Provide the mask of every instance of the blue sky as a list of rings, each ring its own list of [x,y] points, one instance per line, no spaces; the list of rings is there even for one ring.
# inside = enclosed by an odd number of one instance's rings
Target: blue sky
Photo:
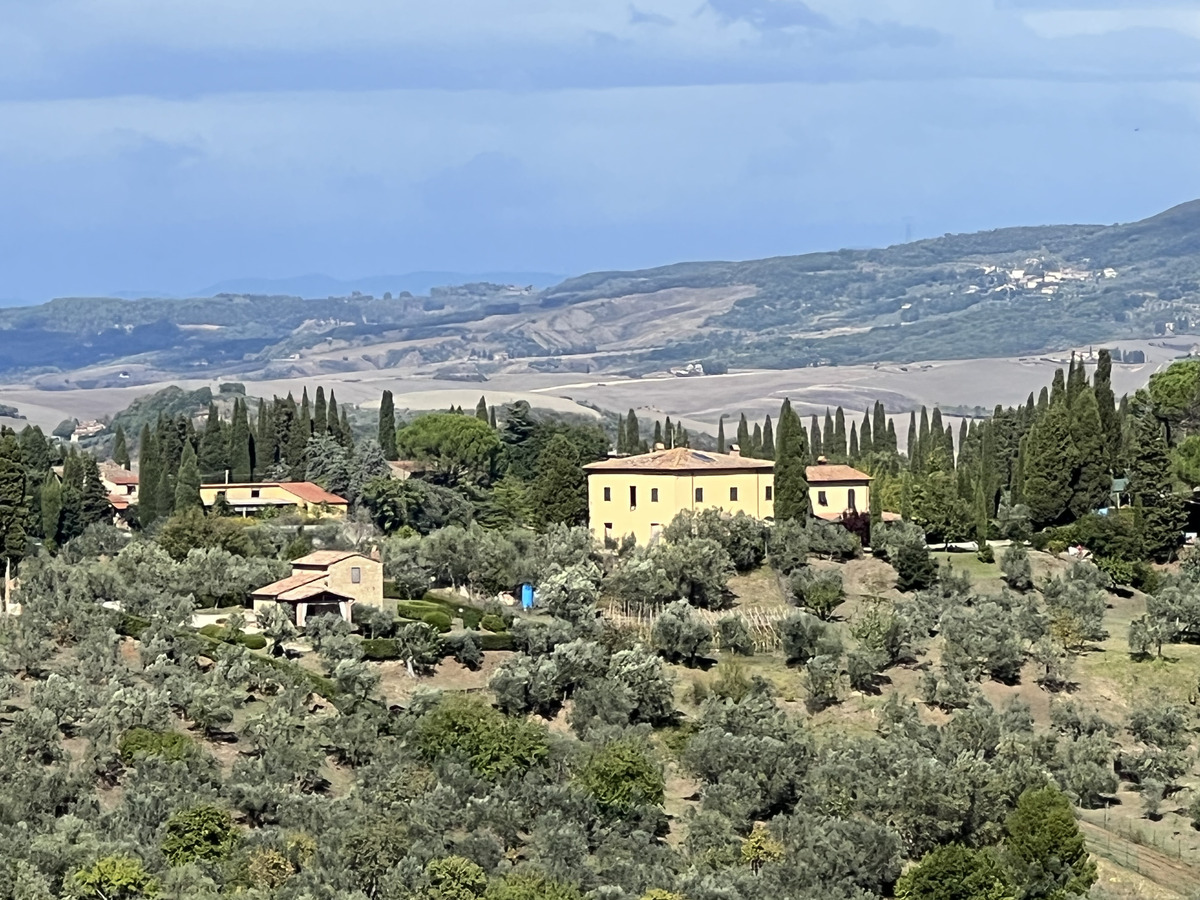
[[[280,278],[319,271],[342,279],[417,270],[578,272],[711,258],[748,258],[828,248],[890,244],[905,238],[1018,224],[1129,221],[1200,196],[1200,0],[637,0],[28,0],[3,0],[0,17],[0,298],[34,302],[60,295],[132,290],[188,292],[220,280],[248,276]]]

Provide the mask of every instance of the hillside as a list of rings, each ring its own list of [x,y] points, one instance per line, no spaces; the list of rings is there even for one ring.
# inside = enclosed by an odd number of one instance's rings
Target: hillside
[[[739,262],[692,262],[633,272],[599,272],[572,278],[546,291],[485,283],[432,290],[427,298],[406,293],[305,300],[298,297],[231,294],[192,300],[65,298],[35,307],[0,311],[5,350],[0,356],[0,373],[65,372],[96,365],[127,365],[179,376],[218,365],[231,374],[271,377],[404,366],[477,381],[499,371],[654,371],[700,358],[725,365],[784,368],[823,364],[1009,356],[1098,341],[1144,337],[1168,326],[1187,330],[1200,314],[1200,200],[1133,224],[1024,227],[936,238],[878,250],[851,250]],[[106,378],[141,378],[140,370]]]

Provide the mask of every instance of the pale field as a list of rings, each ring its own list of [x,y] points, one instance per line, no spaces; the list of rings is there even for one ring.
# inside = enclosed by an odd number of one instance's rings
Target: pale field
[[[856,421],[879,398],[893,415],[903,445],[909,410],[925,405],[990,407],[1020,403],[1049,383],[1056,367],[1065,367],[1070,350],[1028,357],[730,372],[726,375],[679,378],[664,373],[634,379],[615,374],[574,374],[504,371],[481,383],[439,380],[414,368],[372,369],[258,379],[216,372],[211,378],[171,378],[130,365],[115,365],[0,385],[0,402],[18,407],[29,422],[49,429],[65,418],[94,419],[114,415],[135,399],[174,383],[189,390],[228,381],[243,381],[250,396],[297,395],[307,386],[311,394],[319,384],[335,391],[339,401],[375,408],[384,389],[393,391],[398,411],[443,409],[453,405],[472,408],[482,394],[490,405],[525,399],[535,408],[595,415],[590,406],[621,412],[633,408],[642,418],[682,420],[689,430],[714,433],[720,416],[736,418],[743,411],[754,422],[768,414],[776,416],[784,397],[805,417],[841,405]],[[1191,347],[1188,338],[1122,343],[1122,349],[1144,349],[1146,364],[1114,366],[1113,381],[1117,396],[1144,387],[1151,375]],[[113,376],[127,370],[138,383],[120,387],[74,388],[74,382]],[[24,422],[0,419],[0,423],[22,427]],[[515,360],[512,369],[524,368]]]

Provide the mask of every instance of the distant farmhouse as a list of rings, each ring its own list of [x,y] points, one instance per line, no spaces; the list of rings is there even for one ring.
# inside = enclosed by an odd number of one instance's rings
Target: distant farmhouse
[[[234,512],[243,516],[258,514],[268,510],[337,517],[344,517],[348,508],[348,501],[310,482],[267,482],[261,483],[205,484],[200,487],[201,500],[207,510],[223,502]]]
[[[302,628],[309,619],[322,615],[336,615],[350,622],[354,604],[363,604],[380,608],[384,605],[382,564],[377,558],[352,551],[317,551],[293,561],[291,576],[258,589],[251,594],[255,613],[259,615],[272,605],[283,605],[294,624]]]
[[[741,512],[767,522],[774,519],[774,484],[773,461],[743,457],[736,447],[728,454],[682,448],[667,450],[660,448],[651,453],[610,459],[587,465],[590,525],[598,541],[614,541],[631,534],[641,544],[651,543],[680,512],[719,509],[732,515]],[[823,456],[817,464],[806,468],[812,514],[826,521],[840,522],[847,516],[869,510],[871,476],[846,465],[828,464]]]

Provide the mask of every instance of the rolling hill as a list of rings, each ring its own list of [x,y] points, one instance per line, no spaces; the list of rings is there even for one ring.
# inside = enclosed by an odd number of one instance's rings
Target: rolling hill
[[[1200,200],[1135,223],[1010,228],[930,239],[878,250],[850,250],[738,262],[691,262],[632,272],[598,272],[572,278],[546,290],[486,283],[432,289],[427,296],[355,294],[315,301],[291,296],[233,293],[188,300],[65,298],[34,307],[0,310],[0,373],[15,377],[101,366],[132,368],[101,377],[137,378],[140,371],[182,376],[220,366],[222,372],[264,377],[404,366],[477,380],[497,371],[653,371],[699,359],[720,366],[783,368],[830,364],[1008,356],[1189,328],[1200,318]]]

